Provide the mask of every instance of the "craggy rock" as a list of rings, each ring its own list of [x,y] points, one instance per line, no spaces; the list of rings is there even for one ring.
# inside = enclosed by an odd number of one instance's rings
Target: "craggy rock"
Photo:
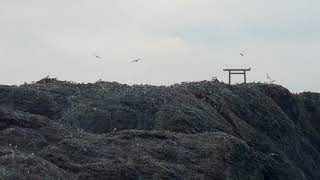
[[[171,86],[125,85],[113,82],[99,82],[92,84],[79,84],[51,79],[44,79],[32,84],[27,84],[20,86],[0,86],[0,179],[57,179],[66,180],[127,179],[175,179],[254,180],[320,180],[320,94],[307,92],[299,94],[293,94],[283,87],[272,84],[254,84],[228,85],[215,81],[208,81],[177,84]]]

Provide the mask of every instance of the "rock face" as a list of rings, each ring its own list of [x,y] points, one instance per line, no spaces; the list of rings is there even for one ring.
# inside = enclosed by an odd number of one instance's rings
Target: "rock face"
[[[320,94],[312,93],[291,94],[287,89],[276,85],[266,84],[246,84],[230,86],[216,81],[207,81],[177,84],[172,86],[158,86],[139,85],[131,86],[107,82],[99,82],[92,84],[79,84],[64,82],[53,79],[46,79],[36,83],[19,86],[0,86],[0,179],[70,180],[125,179],[168,179],[259,180],[320,180]]]

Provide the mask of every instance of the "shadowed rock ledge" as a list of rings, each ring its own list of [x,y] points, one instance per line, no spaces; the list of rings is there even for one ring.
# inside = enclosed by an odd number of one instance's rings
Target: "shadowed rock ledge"
[[[0,86],[0,179],[77,179],[81,180],[94,179],[201,179],[227,180],[256,179],[267,180],[320,180],[320,94],[308,92],[297,94],[293,94],[281,86],[270,84],[254,84],[228,85],[215,81],[208,81],[184,83],[168,86],[160,86],[138,85],[130,86],[112,82],[99,82],[92,84],[79,84],[49,79],[44,79],[36,83],[19,86]]]

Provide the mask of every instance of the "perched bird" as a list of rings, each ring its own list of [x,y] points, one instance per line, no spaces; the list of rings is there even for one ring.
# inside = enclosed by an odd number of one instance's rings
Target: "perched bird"
[[[136,63],[142,60],[140,59],[136,59],[130,62],[132,63]]]
[[[279,156],[279,154],[273,153],[268,154],[271,156]]]
[[[240,53],[240,56],[244,56],[244,53]]]
[[[270,74],[266,74],[267,76],[268,81],[269,79],[269,83],[273,83],[277,80],[273,80],[269,75]]]
[[[269,75],[270,74],[265,74],[267,75],[267,79],[271,79]]]

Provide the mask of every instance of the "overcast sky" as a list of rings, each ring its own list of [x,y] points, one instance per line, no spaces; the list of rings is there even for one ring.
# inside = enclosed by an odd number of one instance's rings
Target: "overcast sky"
[[[245,68],[250,67],[254,70],[248,74],[249,81],[267,81],[266,74],[268,74],[280,84],[295,92],[306,91],[320,91],[320,0],[314,0],[53,0],[0,0],[0,84],[17,84],[38,80],[47,75],[61,79],[82,82],[93,82],[99,79],[132,84],[172,84],[176,82],[189,81],[208,80],[214,76],[223,81],[227,82],[227,74],[222,71],[223,68]],[[135,58],[142,58],[142,63],[128,63]],[[246,54],[243,58],[239,55],[243,50]],[[103,59],[96,59],[95,55],[103,56]],[[237,76],[236,82],[242,78]]]

